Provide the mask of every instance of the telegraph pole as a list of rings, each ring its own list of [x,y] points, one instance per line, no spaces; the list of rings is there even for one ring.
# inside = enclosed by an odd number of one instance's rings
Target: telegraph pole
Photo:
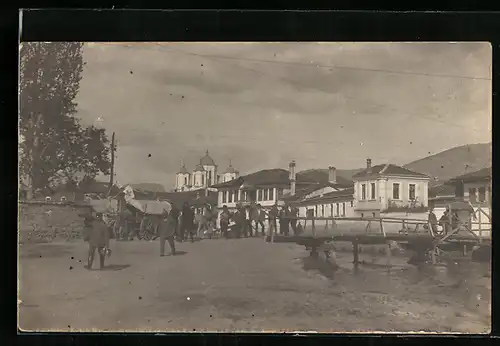
[[[110,178],[109,189],[108,196],[111,192],[111,190],[114,183],[114,175],[115,155],[115,132],[112,133],[111,148],[111,163]]]

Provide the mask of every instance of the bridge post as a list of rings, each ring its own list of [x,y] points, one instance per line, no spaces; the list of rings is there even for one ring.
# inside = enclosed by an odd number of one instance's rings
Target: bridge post
[[[391,259],[392,255],[391,248],[391,244],[389,240],[387,243],[387,266],[388,270],[390,270],[391,264]]]
[[[479,243],[482,243],[482,234],[481,213],[482,215],[481,210],[478,214],[478,219],[479,235]],[[479,207],[480,209],[482,208],[480,207]]]
[[[353,248],[353,262],[355,270],[357,270],[359,266],[359,243],[357,239],[352,242]]]

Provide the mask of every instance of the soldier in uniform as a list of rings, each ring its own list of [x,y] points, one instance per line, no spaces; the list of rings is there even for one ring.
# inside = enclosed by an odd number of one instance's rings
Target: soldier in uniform
[[[172,209],[168,215],[164,214],[156,217],[159,217],[158,223],[158,227],[160,238],[160,256],[164,257],[165,253],[165,242],[168,241],[171,249],[171,254],[174,255],[176,254],[174,237],[176,233],[177,227],[178,213],[173,204]]]
[[[86,226],[86,230],[88,233],[88,237],[89,247],[87,269],[91,270],[94,260],[96,249],[99,253],[100,263],[100,269],[104,269],[105,259],[106,255],[110,256],[109,239],[109,231],[107,226],[102,219],[102,213],[97,213],[95,218],[91,219],[87,217]]]

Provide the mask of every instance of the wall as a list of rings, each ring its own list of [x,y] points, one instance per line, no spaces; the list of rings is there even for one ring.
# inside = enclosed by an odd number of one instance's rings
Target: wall
[[[91,208],[87,205],[82,205],[65,203],[34,201],[23,201],[19,203],[19,211],[18,218],[19,222],[18,229],[19,239],[20,243],[49,241],[57,239],[67,240],[80,238],[83,225],[83,217],[79,215],[90,212]]]

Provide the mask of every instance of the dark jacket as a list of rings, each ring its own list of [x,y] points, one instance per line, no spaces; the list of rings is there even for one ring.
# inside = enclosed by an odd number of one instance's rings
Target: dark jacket
[[[90,229],[88,229],[89,235],[88,241],[91,246],[102,247],[109,247],[109,231],[107,225],[103,221],[97,220],[92,221]]]

